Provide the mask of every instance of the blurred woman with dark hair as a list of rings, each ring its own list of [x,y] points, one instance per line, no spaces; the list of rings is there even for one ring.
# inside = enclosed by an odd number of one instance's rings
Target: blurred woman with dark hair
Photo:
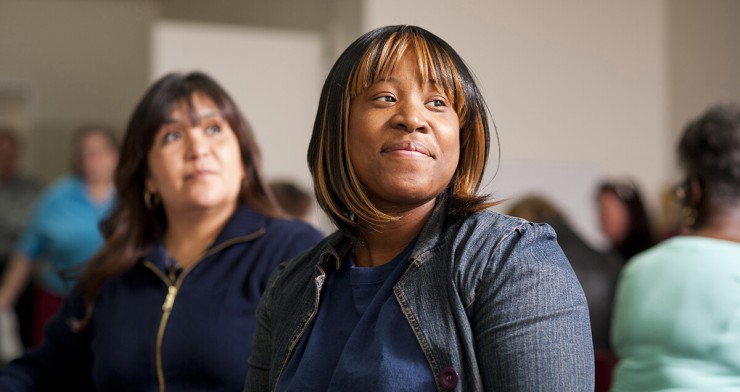
[[[638,253],[647,249],[655,244],[651,221],[636,185],[631,181],[606,181],[600,184],[597,194],[597,199],[601,229],[613,249],[620,254],[625,261]]]
[[[678,155],[685,179],[676,189],[676,194],[683,207],[685,224],[690,230],[689,235],[678,235],[633,258],[624,268],[618,285],[612,331],[612,345],[620,359],[615,373],[612,391],[731,391],[740,387],[740,288],[740,109],[736,106],[714,106],[687,126],[678,147]]]
[[[162,77],[147,91],[131,116],[115,175],[119,202],[105,227],[106,243],[90,262],[74,292],[47,330],[45,343],[10,365],[0,377],[0,391],[48,390],[151,391],[235,391],[243,386],[258,301],[267,284],[268,276],[278,264],[320,241],[321,234],[303,222],[283,219],[265,182],[260,167],[259,151],[250,127],[228,94],[213,80],[202,73],[172,74]]]

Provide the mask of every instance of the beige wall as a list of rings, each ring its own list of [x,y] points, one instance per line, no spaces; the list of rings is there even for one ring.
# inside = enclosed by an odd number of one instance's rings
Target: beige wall
[[[258,1],[232,0],[160,0],[161,10],[163,18],[216,23],[236,24],[249,25],[255,27],[266,27],[293,30],[321,31],[325,28],[331,15],[330,4],[332,0],[280,0]]]
[[[152,75],[158,77],[168,72],[185,72],[199,70],[206,72],[225,87],[250,123],[263,153],[264,174],[270,178],[290,179],[307,188],[312,185],[305,159],[322,80],[321,38],[318,33],[297,32],[274,29],[231,26],[166,20],[157,22],[154,27],[154,52],[152,68]],[[223,55],[229,52],[227,61]]]
[[[309,34],[321,34],[323,43],[321,56],[326,71],[340,51],[361,33],[361,0],[281,0],[259,1],[229,0],[159,0],[162,17],[171,20],[181,20],[214,23],[223,23],[231,25],[244,25],[252,27],[289,30],[294,33],[303,31]]]
[[[581,2],[576,0],[548,1],[509,1],[473,0],[461,2],[434,0],[396,2],[392,0],[367,0],[365,4],[366,28],[395,23],[419,24],[446,39],[469,64],[479,79],[499,132],[501,151],[500,175],[486,188],[500,198],[514,198],[525,192],[546,192],[557,199],[584,232],[594,232],[596,220],[593,207],[593,191],[600,176],[632,176],[651,197],[666,183],[667,152],[665,145],[668,133],[667,44],[664,1]],[[489,161],[490,168],[495,169],[498,157],[495,153]],[[551,181],[533,183],[545,177]]]
[[[671,0],[668,4],[667,14],[669,19],[670,40],[669,44],[670,60],[669,82],[671,119],[669,144],[671,169],[675,177],[679,175],[675,167],[674,150],[683,128],[687,122],[700,114],[710,103],[734,101],[740,105],[740,21],[740,1],[728,0],[695,1],[689,0]]]
[[[28,93],[26,99],[28,110],[27,150],[31,170],[46,180],[50,180],[68,169],[69,149],[68,134],[84,123],[107,123],[122,131],[129,114],[148,82],[149,60],[149,29],[156,16],[156,8],[151,2],[124,2],[33,0],[0,0],[0,89],[4,83],[20,86]]]

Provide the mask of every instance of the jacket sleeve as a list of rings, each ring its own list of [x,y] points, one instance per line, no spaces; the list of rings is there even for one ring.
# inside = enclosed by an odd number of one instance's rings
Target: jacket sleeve
[[[524,224],[513,231],[493,249],[487,270],[479,284],[470,314],[483,384],[486,390],[567,392],[594,391],[594,359],[587,304],[583,291],[569,263],[557,243],[554,231],[547,225]]]
[[[90,348],[91,326],[81,332],[74,332],[68,324],[67,319],[79,317],[84,309],[81,299],[70,299],[64,301],[59,313],[49,321],[46,327],[43,344],[28,351],[21,357],[13,361],[0,372],[0,391],[8,392],[69,390],[80,391],[94,391],[91,377],[92,357]]]
[[[270,316],[271,299],[275,285],[283,265],[281,265],[271,279],[267,289],[261,298],[256,317],[256,325],[252,343],[252,349],[251,354],[248,360],[248,369],[244,392],[248,392],[269,391],[269,385],[272,350],[273,343]]]

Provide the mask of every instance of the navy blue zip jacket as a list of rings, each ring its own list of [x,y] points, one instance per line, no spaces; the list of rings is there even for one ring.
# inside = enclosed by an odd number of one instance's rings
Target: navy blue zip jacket
[[[240,207],[230,219],[213,244],[199,261],[189,268],[171,275],[166,270],[167,256],[163,246],[156,247],[129,271],[104,285],[97,300],[90,325],[80,333],[72,332],[66,321],[71,318],[81,318],[85,311],[81,299],[72,297],[66,300],[60,312],[47,326],[44,343],[7,366],[0,375],[0,391],[87,391],[241,391],[246,377],[258,302],[272,272],[280,262],[293,257],[319,242],[323,236],[310,225],[297,221],[266,218],[248,207]]]

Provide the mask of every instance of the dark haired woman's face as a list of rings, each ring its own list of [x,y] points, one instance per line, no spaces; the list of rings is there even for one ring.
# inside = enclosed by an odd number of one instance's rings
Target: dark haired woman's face
[[[625,204],[618,196],[611,192],[600,192],[598,196],[598,203],[600,224],[603,233],[612,244],[619,244],[626,238],[629,225],[629,212]]]
[[[90,132],[79,140],[79,155],[80,169],[82,176],[86,182],[104,183],[113,181],[114,172],[118,161],[118,152],[111,142],[107,135],[99,132]]]
[[[374,204],[380,208],[402,208],[421,204],[431,201],[444,190],[450,181],[457,167],[460,153],[458,116],[441,89],[430,82],[421,83],[415,56],[407,52],[398,63],[387,81],[381,81],[367,88],[352,101],[349,120],[348,141],[351,163]]]
[[[244,176],[244,170],[237,136],[211,99],[201,94],[195,94],[192,99],[193,109],[197,122],[192,124],[188,107],[184,104],[175,107],[168,120],[160,129],[148,154],[149,175],[146,181],[147,191],[160,195],[168,214],[195,209],[212,208],[235,208]]]

